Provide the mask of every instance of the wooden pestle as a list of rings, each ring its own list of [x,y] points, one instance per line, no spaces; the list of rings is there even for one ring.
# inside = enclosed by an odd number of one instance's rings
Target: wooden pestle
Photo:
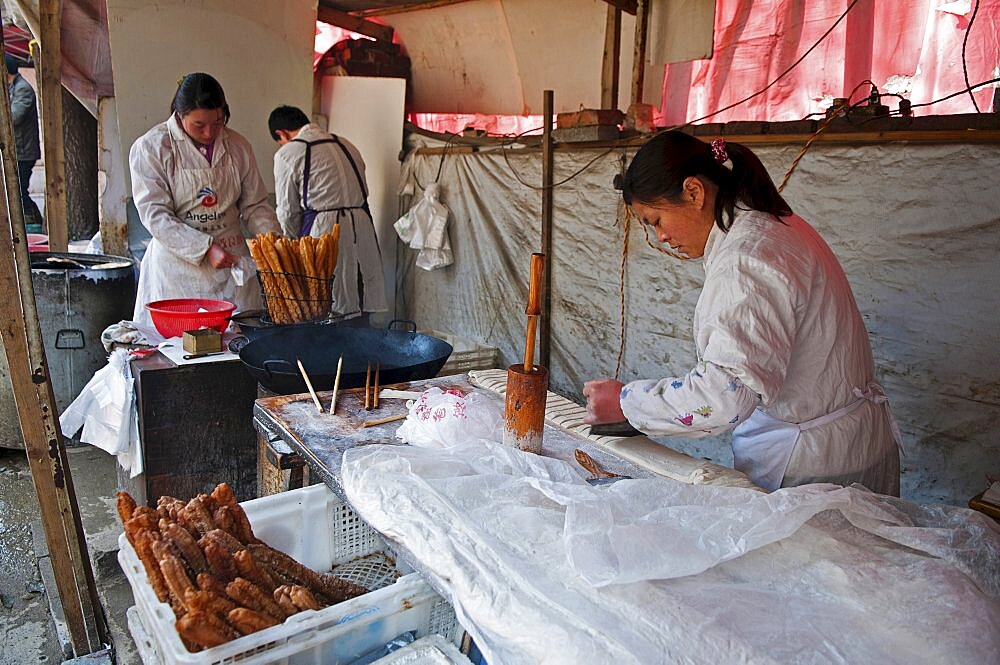
[[[527,306],[525,311],[528,316],[523,367],[525,372],[530,372],[533,367],[533,361],[537,324],[537,320],[541,313],[541,285],[543,276],[545,255],[540,253],[533,253],[531,257]]]

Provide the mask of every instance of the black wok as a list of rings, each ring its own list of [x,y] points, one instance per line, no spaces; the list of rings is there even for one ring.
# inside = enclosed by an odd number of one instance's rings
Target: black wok
[[[379,381],[381,385],[435,377],[451,354],[452,346],[443,340],[417,333],[415,323],[393,321],[385,330],[370,328],[355,328],[343,326],[319,325],[289,327],[279,326],[253,339],[239,351],[240,358],[254,377],[265,389],[278,394],[306,393],[307,389],[295,361],[300,359],[316,391],[333,389],[339,356],[344,355],[339,388],[353,388],[364,386],[367,368],[370,362],[373,372],[377,362],[380,367]],[[404,330],[392,328],[397,323],[406,323],[412,329]]]

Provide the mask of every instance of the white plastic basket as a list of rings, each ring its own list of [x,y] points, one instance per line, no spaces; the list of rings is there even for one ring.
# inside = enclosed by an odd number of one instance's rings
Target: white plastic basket
[[[452,345],[453,351],[437,376],[446,376],[481,369],[491,369],[497,367],[499,351],[496,347],[489,346],[472,339],[434,330],[425,330],[420,333],[441,339]]]
[[[407,631],[416,630],[418,637],[437,633],[454,642],[460,634],[453,608],[414,572],[398,577],[386,547],[378,535],[324,485],[316,485],[242,503],[258,538],[320,572],[336,568],[337,573],[370,587],[388,584],[367,594],[318,611],[305,611],[291,617],[282,624],[198,653],[187,652],[176,631],[174,614],[168,605],[159,601],[149,584],[143,566],[123,533],[119,538],[119,562],[133,590],[136,613],[146,634],[133,636],[151,643],[159,665],[219,665],[238,662],[242,665],[273,663],[284,665],[334,665],[348,662]]]
[[[408,645],[375,661],[372,665],[470,665],[470,661],[451,643],[436,634],[419,639]]]

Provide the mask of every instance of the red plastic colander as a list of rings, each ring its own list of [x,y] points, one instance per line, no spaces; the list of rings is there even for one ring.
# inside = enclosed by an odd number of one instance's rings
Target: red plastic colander
[[[144,305],[151,315],[153,324],[158,332],[166,338],[181,336],[184,331],[195,330],[205,327],[217,329],[221,334],[229,325],[229,318],[236,307],[233,303],[222,300],[188,298],[156,301]]]

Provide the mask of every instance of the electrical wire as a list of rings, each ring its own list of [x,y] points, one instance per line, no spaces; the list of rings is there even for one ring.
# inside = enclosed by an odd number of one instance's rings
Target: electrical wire
[[[853,104],[839,108],[824,121],[813,134],[804,145],[789,167],[777,189],[779,193],[783,190],[799,163],[811,146],[823,131],[836,119],[840,117],[844,117],[850,120],[850,112],[861,105],[869,99],[866,97]],[[864,81],[852,91],[851,96],[865,83]]]
[[[939,103],[982,87],[999,82],[1000,82],[1000,77],[984,81],[978,84],[970,86],[962,90],[953,93],[941,98],[928,102],[910,105],[912,109],[928,106]]]
[[[961,54],[964,78],[970,98],[977,113],[981,112],[976,100],[972,92],[968,71],[966,52],[969,37],[975,19],[980,7],[980,0],[976,0],[974,10],[967,26],[963,41]]]

